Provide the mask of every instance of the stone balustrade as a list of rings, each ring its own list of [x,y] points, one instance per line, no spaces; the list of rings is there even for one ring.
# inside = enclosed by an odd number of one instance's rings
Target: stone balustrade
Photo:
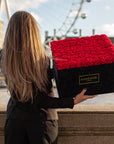
[[[59,121],[59,135],[58,144],[114,144],[114,105],[78,105],[71,109],[58,109]],[[2,105],[0,105],[0,144],[4,144],[4,125],[6,117],[6,106]]]

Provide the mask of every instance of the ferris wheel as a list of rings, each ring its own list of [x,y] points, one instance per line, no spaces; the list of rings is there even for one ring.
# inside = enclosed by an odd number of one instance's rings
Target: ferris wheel
[[[92,1],[90,0],[73,0],[71,4],[71,7],[64,21],[63,21],[61,26],[57,29],[56,34],[60,35],[59,38],[59,39],[63,39],[67,37],[67,35],[71,33],[76,34],[78,33],[78,31],[75,27],[75,25],[77,21],[80,17],[83,19],[84,19],[88,16],[87,15],[86,13],[82,11],[82,8],[85,2],[91,3],[90,2]],[[44,46],[46,49],[50,49],[50,42],[53,40],[57,40],[57,38],[54,34],[54,36],[47,38],[44,42]]]
[[[61,32],[61,34],[66,36],[69,32],[71,32],[72,31],[75,35],[77,32],[75,28],[74,30],[74,26],[76,22],[80,15],[81,13],[81,18],[84,19],[87,17],[86,13],[83,13],[82,11],[82,7],[85,1],[87,2],[91,2],[91,0],[82,0],[78,1],[80,0],[76,1],[78,0],[73,0],[72,4],[71,5],[71,9],[69,11],[68,15],[67,15],[65,20],[62,24],[60,28],[59,27],[58,32]],[[73,28],[73,32],[72,30]]]
[[[65,38],[68,34],[72,33],[73,34],[77,34],[78,32],[78,31],[75,27],[75,25],[77,21],[80,17],[83,19],[85,19],[87,16],[87,14],[82,11],[82,8],[85,2],[89,3],[90,2],[92,1],[90,0],[72,0],[70,9],[69,10],[67,15],[66,16],[64,21],[62,21],[61,26],[58,28],[56,29],[55,27],[56,31],[56,34],[59,35],[60,40],[61,39]],[[6,12],[8,21],[10,18],[10,11],[9,7],[8,0],[0,0],[0,16],[1,14],[1,3],[4,1]],[[52,36],[48,38],[44,41],[44,46],[46,49],[50,48],[49,43],[50,45],[50,41],[55,40],[58,38],[54,35],[55,36]]]
[[[8,0],[4,0],[5,8],[7,16],[8,21],[9,20],[11,15],[10,16],[10,11],[9,7]],[[0,17],[1,15],[2,4],[3,0],[0,0]]]

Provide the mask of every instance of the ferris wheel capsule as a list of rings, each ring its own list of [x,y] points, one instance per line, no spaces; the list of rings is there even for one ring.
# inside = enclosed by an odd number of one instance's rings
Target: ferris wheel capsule
[[[75,34],[79,33],[78,32],[78,31],[75,27],[73,30],[74,35]]]
[[[85,19],[87,16],[87,14],[86,13],[82,13],[81,16],[81,18]]]
[[[91,0],[86,0],[86,2],[91,2]]]

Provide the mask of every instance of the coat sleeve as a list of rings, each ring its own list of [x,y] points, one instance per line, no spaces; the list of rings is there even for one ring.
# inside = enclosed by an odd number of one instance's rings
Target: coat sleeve
[[[37,99],[37,104],[42,108],[73,108],[74,104],[74,102],[73,98],[67,98],[63,97],[65,98],[62,97],[58,98],[49,96],[49,93],[51,93],[52,84],[51,79],[55,77],[54,70],[55,69],[50,69],[50,65],[48,71],[47,70],[48,75],[49,85],[48,83],[47,88],[48,93],[46,94],[42,92],[38,94]]]
[[[74,104],[74,102],[73,98],[57,98],[44,95],[40,95],[42,96],[38,97],[38,105],[42,108],[73,108]]]

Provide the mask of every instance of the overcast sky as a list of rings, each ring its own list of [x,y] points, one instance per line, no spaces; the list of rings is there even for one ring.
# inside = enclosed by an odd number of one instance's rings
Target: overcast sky
[[[70,17],[72,17],[72,21],[73,20],[79,7],[79,2],[82,0],[10,0],[8,1],[11,14],[12,15],[15,11],[20,10],[24,10],[29,12],[34,16],[38,23],[39,28],[41,33],[42,38],[44,38],[44,33],[47,29],[49,31],[49,35],[53,35],[53,31],[54,29],[58,30],[61,26],[65,20],[69,13],[69,12],[72,8],[72,3],[73,1],[77,2],[76,9],[70,13]],[[114,36],[114,0],[92,0],[90,3],[84,2],[82,9],[82,14],[83,12],[87,14],[87,18],[85,19],[81,19],[83,18],[79,17],[75,24],[74,28],[78,29],[82,29],[82,35],[85,36],[89,35],[88,36],[92,35],[92,29],[95,29],[95,34],[101,34],[103,33],[108,35],[109,36]],[[2,8],[1,19],[5,20],[4,21],[4,32],[7,26],[7,19],[4,4],[4,0],[2,2]],[[70,33],[70,35],[73,35],[73,33]],[[73,36],[79,36],[77,35],[79,34],[75,35]]]

